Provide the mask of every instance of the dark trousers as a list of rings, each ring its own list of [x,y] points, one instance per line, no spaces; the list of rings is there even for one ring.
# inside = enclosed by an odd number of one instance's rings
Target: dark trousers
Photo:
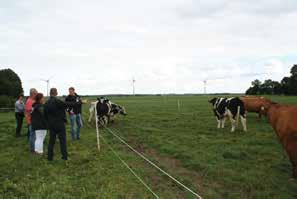
[[[48,149],[48,160],[53,160],[54,152],[54,147],[56,139],[57,135],[58,136],[60,144],[60,148],[62,156],[62,159],[67,160],[67,156],[68,156],[67,152],[66,137],[66,131],[65,126],[56,128],[50,128],[49,133],[50,131],[50,135]]]
[[[16,137],[20,137],[21,136],[21,132],[23,121],[24,115],[25,114],[21,113],[16,112],[15,114],[16,122]]]
[[[27,125],[27,138],[29,141],[30,137],[30,125]]]

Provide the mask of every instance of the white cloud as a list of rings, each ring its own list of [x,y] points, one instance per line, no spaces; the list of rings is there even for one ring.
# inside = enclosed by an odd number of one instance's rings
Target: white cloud
[[[39,88],[44,92],[45,85],[38,78],[46,78],[54,74],[52,85],[58,87],[64,95],[69,86],[75,86],[80,93],[87,94],[120,93],[131,93],[131,80],[133,76],[137,79],[136,88],[138,93],[203,92],[203,84],[201,80],[230,76],[230,78],[210,83],[209,92],[244,92],[254,78],[270,78],[279,80],[283,74],[287,74],[292,64],[297,61],[296,47],[297,24],[295,23],[297,3],[295,0],[259,0],[255,1],[223,0],[194,1],[188,0],[141,1],[137,0],[119,1],[99,1],[91,0],[86,2],[57,0],[53,1],[24,1],[9,1],[2,4],[0,11],[0,66],[12,67],[22,78],[26,90],[33,86]],[[268,73],[269,75],[250,77],[241,77],[245,73]],[[234,85],[234,81],[241,82]]]

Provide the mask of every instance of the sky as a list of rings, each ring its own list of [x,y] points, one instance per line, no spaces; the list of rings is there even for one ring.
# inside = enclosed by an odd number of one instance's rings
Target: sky
[[[69,86],[74,86],[78,94],[132,94],[132,79],[135,78],[135,89],[137,94],[176,93],[203,93],[203,80],[207,80],[207,93],[225,92],[242,93],[250,86],[252,80],[257,79],[263,81],[267,79],[279,80],[288,75],[293,64],[297,64],[297,0],[146,0],[127,0],[123,1],[107,0],[29,0],[11,0],[0,2],[0,68],[11,68],[20,76],[26,95],[31,87],[35,87],[41,92],[46,93],[46,83],[40,80],[50,78],[50,87],[57,87],[60,94],[67,94]]]

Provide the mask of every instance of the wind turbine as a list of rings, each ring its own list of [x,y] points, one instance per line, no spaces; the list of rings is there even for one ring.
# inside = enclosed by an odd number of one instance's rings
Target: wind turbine
[[[134,77],[133,77],[132,82],[133,90],[133,94],[135,97],[135,83],[136,81]]]
[[[54,76],[51,77],[47,79],[41,79],[39,80],[43,81],[47,83],[47,98],[49,95],[49,91],[48,93],[49,89],[50,81],[53,77]]]
[[[234,77],[235,77],[235,75],[233,76],[229,75],[231,76],[225,76],[213,78],[210,78],[203,80],[204,88],[204,94],[207,94],[206,90],[207,86],[207,82],[211,81],[212,80],[217,80],[230,79]],[[237,76],[242,77],[250,77],[267,74],[268,73],[242,73],[244,74],[240,74]]]
[[[207,79],[203,80],[204,88],[204,94],[206,94],[206,92],[207,80],[205,80]]]

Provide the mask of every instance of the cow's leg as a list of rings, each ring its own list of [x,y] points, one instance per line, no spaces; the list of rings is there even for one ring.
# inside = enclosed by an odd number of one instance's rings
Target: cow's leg
[[[233,115],[230,110],[227,110],[227,114],[230,120],[232,128],[231,126],[231,132],[234,132],[235,131],[236,121]]]
[[[289,157],[290,161],[292,165],[292,177],[296,179],[297,177],[297,137],[293,135],[292,136],[288,136],[284,139],[283,144],[284,147]]]
[[[113,114],[109,116],[111,117],[109,118],[111,123],[115,122],[114,121],[114,117],[115,117]]]
[[[107,125],[109,121],[109,117],[108,116],[104,116],[104,126],[108,126]]]
[[[103,127],[102,116],[98,116],[98,125],[101,127]]]
[[[221,124],[222,126],[220,127],[224,128],[225,126],[226,117],[223,117]]]
[[[231,127],[231,132],[234,132],[235,130],[236,125],[236,121],[235,118],[234,120],[232,116],[230,119],[231,120],[231,124],[232,128]]]
[[[264,117],[265,115],[265,107],[261,106],[258,116],[259,116],[259,119],[261,119],[263,114]]]
[[[109,114],[107,117],[107,123],[109,124],[111,120],[111,118]]]
[[[241,118],[241,122],[243,127],[243,129],[246,133],[247,130],[246,119],[245,117],[241,115],[240,118]]]
[[[95,114],[95,112],[93,108],[91,107],[89,110],[89,117],[88,122],[90,123],[92,119],[93,114]]]
[[[262,115],[260,111],[258,114],[258,118],[261,119]]]
[[[219,129],[221,125],[221,120],[219,119],[217,119],[218,124],[217,125],[218,130]]]

